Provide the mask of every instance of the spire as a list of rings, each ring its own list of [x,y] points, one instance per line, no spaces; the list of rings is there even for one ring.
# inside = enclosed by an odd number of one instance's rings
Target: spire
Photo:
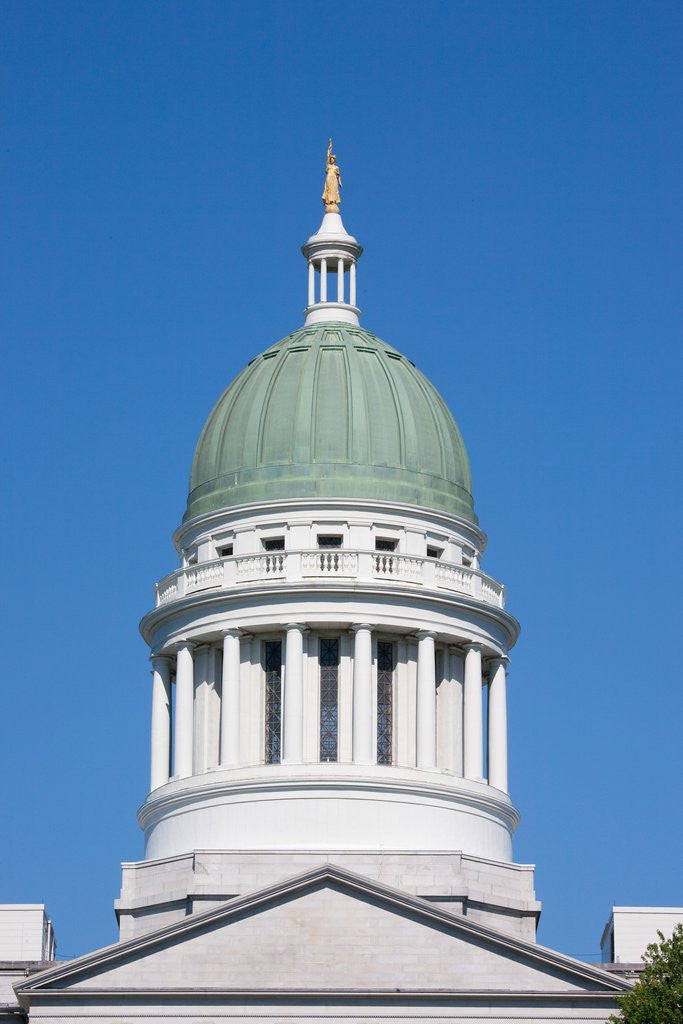
[[[342,182],[339,168],[332,150],[332,142],[330,138],[327,152],[325,178],[322,200],[325,205],[325,212],[320,228],[302,247],[302,252],[308,263],[308,304],[305,311],[305,324],[336,321],[358,325],[360,311],[356,305],[356,264],[363,250],[355,238],[346,232],[339,211]],[[336,276],[336,300],[333,294]],[[316,273],[319,277],[316,289]],[[328,288],[331,296],[328,301]]]

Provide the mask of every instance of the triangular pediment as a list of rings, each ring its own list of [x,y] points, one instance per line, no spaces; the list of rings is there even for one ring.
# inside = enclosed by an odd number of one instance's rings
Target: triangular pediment
[[[22,999],[46,992],[102,993],[218,991],[223,992],[397,992],[497,992],[577,994],[617,994],[630,986],[593,967],[469,921],[464,916],[449,913],[426,902],[330,865],[317,869],[158,930],[99,951],[51,969],[16,987]]]

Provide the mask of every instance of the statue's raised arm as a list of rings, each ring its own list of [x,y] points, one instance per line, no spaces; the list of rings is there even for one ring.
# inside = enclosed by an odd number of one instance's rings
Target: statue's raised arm
[[[336,161],[336,157],[332,152],[332,140],[330,138],[327,151],[325,183],[322,198],[327,213],[338,213],[339,211],[341,180],[340,171]]]

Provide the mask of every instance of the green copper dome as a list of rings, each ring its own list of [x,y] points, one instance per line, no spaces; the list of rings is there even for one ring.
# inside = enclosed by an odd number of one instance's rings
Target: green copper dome
[[[360,327],[327,322],[298,329],[250,362],[221,396],[202,431],[193,460],[186,520],[221,508],[269,500],[329,497],[386,501],[442,510],[476,523],[468,458],[463,441],[449,410],[435,388],[413,364],[384,341]]]

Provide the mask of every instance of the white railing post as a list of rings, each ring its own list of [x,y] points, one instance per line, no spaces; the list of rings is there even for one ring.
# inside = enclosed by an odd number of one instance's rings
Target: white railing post
[[[302,553],[299,551],[291,551],[286,553],[285,564],[285,579],[288,581],[300,581],[302,578]]]
[[[374,553],[366,551],[358,553],[358,578],[367,581],[372,579],[374,574],[373,568],[374,566]]]
[[[421,576],[422,584],[427,587],[434,588],[436,587],[436,563],[432,560],[427,558],[422,559],[421,570]]]

